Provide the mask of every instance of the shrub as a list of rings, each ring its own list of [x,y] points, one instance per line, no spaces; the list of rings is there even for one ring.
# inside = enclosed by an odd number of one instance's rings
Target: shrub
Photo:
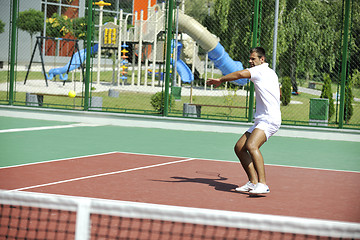
[[[71,33],[76,39],[80,39],[85,40],[86,38],[87,25],[85,17],[82,17],[78,18],[70,19],[70,21],[68,21],[68,27]]]
[[[3,33],[4,31],[5,23],[3,23],[0,19],[0,33]]]
[[[328,120],[332,117],[335,112],[335,108],[332,94],[331,83],[332,82],[330,77],[329,74],[324,74],[324,83],[320,97],[321,98],[329,99],[329,105]]]
[[[153,95],[152,94],[151,100],[150,102],[152,106],[153,106],[155,110],[162,114],[164,111],[164,102],[165,94],[162,92],[158,92]],[[171,108],[175,103],[174,95],[173,97],[170,93],[169,98],[168,110],[172,109]]]
[[[281,96],[281,101],[283,105],[283,106],[287,106],[290,103],[291,99],[291,78],[289,77],[285,77],[282,79]]]

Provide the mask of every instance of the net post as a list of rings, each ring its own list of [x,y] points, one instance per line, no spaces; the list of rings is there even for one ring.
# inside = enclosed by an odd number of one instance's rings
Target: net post
[[[78,207],[76,215],[76,225],[75,236],[75,240],[83,240],[90,239],[90,212],[91,200],[89,199],[79,199],[78,202]]]

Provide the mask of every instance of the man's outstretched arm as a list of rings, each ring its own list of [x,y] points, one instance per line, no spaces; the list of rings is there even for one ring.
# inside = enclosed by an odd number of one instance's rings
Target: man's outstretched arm
[[[238,80],[236,79],[250,78],[251,76],[250,72],[246,69],[243,70],[234,72],[221,77],[217,79],[209,78],[206,83],[208,85],[214,85],[215,88],[219,87],[222,84],[220,83],[231,81]]]

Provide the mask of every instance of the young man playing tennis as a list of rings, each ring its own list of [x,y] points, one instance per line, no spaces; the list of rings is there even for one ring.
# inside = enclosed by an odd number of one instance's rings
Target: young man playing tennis
[[[213,85],[218,88],[223,82],[232,81],[245,78],[250,80],[254,83],[256,96],[256,106],[255,121],[254,125],[247,130],[236,143],[235,148],[235,152],[241,163],[248,177],[249,181],[244,185],[235,189],[237,192],[248,192],[251,194],[265,194],[270,192],[269,188],[266,184],[264,161],[261,153],[259,149],[271,136],[277,132],[281,124],[280,99],[280,92],[278,78],[275,72],[270,68],[266,62],[265,51],[262,47],[251,48],[249,62],[251,67],[243,70],[231,73],[218,79],[209,79],[207,82],[208,85]]]

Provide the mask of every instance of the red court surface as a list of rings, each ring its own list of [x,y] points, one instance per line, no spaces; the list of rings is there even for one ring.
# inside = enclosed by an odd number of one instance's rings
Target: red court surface
[[[360,222],[360,193],[357,188],[360,181],[360,173],[337,171],[275,166],[266,165],[267,177],[271,192],[264,197],[251,197],[247,194],[235,193],[234,188],[247,181],[245,174],[240,164],[235,162],[216,161],[173,157],[120,153],[105,154],[4,168],[0,168],[0,189],[26,191],[130,201],[191,207],[246,212],[311,218],[353,222]]]

